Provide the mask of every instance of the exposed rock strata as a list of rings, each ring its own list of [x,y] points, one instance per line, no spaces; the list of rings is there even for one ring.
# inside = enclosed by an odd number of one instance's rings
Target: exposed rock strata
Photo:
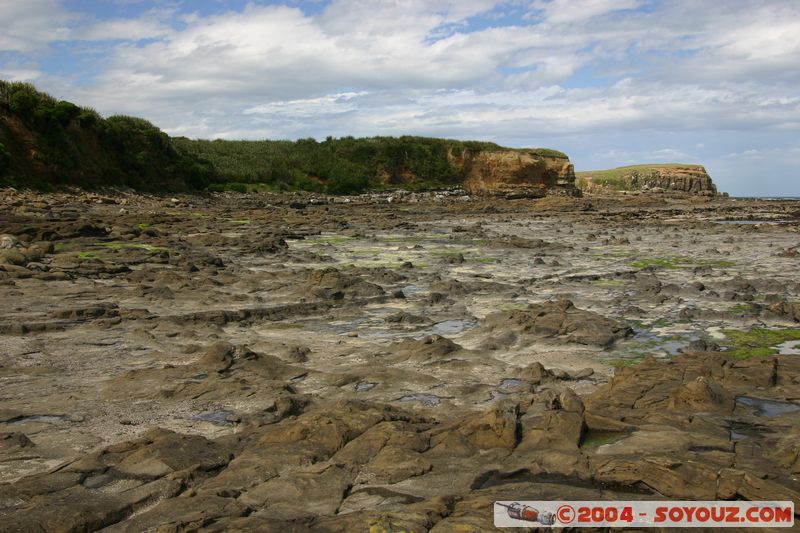
[[[450,161],[462,171],[465,188],[472,194],[485,194],[500,195],[511,198],[540,197],[550,194],[560,194],[574,196],[579,196],[580,192],[575,186],[574,167],[566,157],[542,154],[534,150],[528,151],[522,150],[481,151],[474,154],[466,150],[457,156],[449,153]]]
[[[0,516],[5,527],[21,531],[75,531],[110,527],[109,531],[174,530],[197,528],[207,531],[358,531],[378,527],[434,532],[491,529],[491,501],[512,493],[517,499],[734,499],[800,500],[800,485],[795,479],[800,470],[800,409],[770,418],[737,399],[758,387],[761,399],[778,403],[800,394],[798,358],[781,356],[742,362],[717,354],[686,354],[666,364],[649,361],[620,373],[607,385],[584,399],[554,383],[519,401],[503,400],[484,410],[438,421],[385,405],[351,401],[305,409],[298,417],[288,416],[276,424],[251,424],[235,436],[210,439],[156,429],[133,441],[116,444],[42,474],[0,487]],[[232,347],[217,344],[202,359],[202,364],[231,357]],[[596,434],[616,436],[598,442]]]
[[[703,166],[689,165],[670,165],[666,166],[652,165],[643,165],[631,167],[623,167],[607,171],[589,171],[577,173],[578,182],[582,189],[590,192],[614,190],[637,191],[669,191],[705,195],[717,195],[717,188]],[[613,179],[608,177],[610,172],[614,173]]]
[[[800,288],[795,277],[797,236],[797,224],[714,224],[720,220],[787,220],[797,202],[686,198],[678,195],[598,196],[590,200],[561,197],[512,201],[432,193],[370,195],[342,200],[318,195],[223,195],[168,198],[126,194],[35,195],[24,191],[0,191],[0,249],[21,255],[16,264],[0,263],[0,386],[0,530],[217,531],[491,531],[491,503],[498,499],[798,499],[798,356],[763,356],[745,361],[718,352],[733,348],[740,357],[772,351],[758,331],[796,328]],[[728,330],[748,332],[733,346]]]

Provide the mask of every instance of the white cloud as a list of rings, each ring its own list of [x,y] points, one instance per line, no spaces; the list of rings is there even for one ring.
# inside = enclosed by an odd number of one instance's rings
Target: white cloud
[[[638,146],[606,151],[594,158],[612,163],[691,158],[696,149],[732,162],[725,154],[747,151],[746,143],[737,142],[723,148],[715,137],[732,132],[746,136],[795,136],[800,129],[800,68],[800,5],[794,0],[670,0],[565,0],[514,2],[435,0],[334,0],[315,16],[290,5],[249,4],[245,9],[207,16],[166,9],[147,11],[135,18],[103,20],[67,13],[53,0],[0,3],[0,18],[16,22],[0,33],[0,48],[24,54],[55,40],[72,39],[98,53],[91,82],[79,86],[46,73],[37,82],[53,93],[108,112],[142,115],[174,134],[203,137],[245,138],[418,133],[522,144],[543,143],[556,147],[580,136],[593,152],[592,139],[606,140],[611,133]],[[19,59],[0,66],[3,77],[37,77],[41,68],[35,61]],[[667,138],[647,141],[652,135],[666,133],[687,137],[700,131],[711,137],[694,137],[684,145]],[[519,13],[519,19],[510,23],[507,13]]]
[[[745,151],[728,153],[727,157],[737,159],[741,158],[748,159],[763,159],[765,156],[765,151],[758,149],[750,149]]]
[[[48,43],[64,37],[70,33],[67,24],[75,20],[74,16],[69,14],[56,0],[5,0],[0,3],[0,21],[3,21],[0,30],[0,51],[13,52],[30,52],[39,49]]]
[[[644,2],[640,0],[535,0],[532,4],[532,8],[543,12],[545,21],[554,24],[574,23],[579,22],[618,11],[639,8]]]
[[[688,80],[684,70],[695,71],[708,61],[740,72],[770,67],[742,54],[738,39],[764,31],[774,20],[772,3],[751,9],[747,22],[717,15],[722,11],[709,3],[670,3],[660,13],[618,12],[641,3],[599,0],[538,2],[533,5],[545,11],[547,24],[492,27],[467,32],[459,24],[492,8],[491,2],[361,2],[341,0],[334,2],[314,18],[293,7],[249,5],[244,11],[185,19],[186,29],[167,32],[162,25],[131,21],[127,30],[112,27],[93,35],[164,35],[149,46],[118,46],[112,66],[98,77],[98,84],[81,95],[103,110],[145,114],[174,131],[186,131],[189,115],[204,114],[202,134],[232,130],[230,120],[239,119],[236,131],[262,131],[264,120],[283,121],[293,114],[304,119],[306,129],[328,127],[336,114],[352,128],[394,128],[397,123],[416,131],[447,126],[469,132],[472,124],[481,123],[498,136],[518,125],[534,123],[564,132],[626,126],[644,127],[697,128],[712,120],[729,129],[751,124],[772,129],[800,121],[795,91],[767,86],[755,79],[736,85],[724,78]],[[542,100],[542,89],[561,85],[586,67],[613,72],[617,63],[637,54],[656,52],[652,69],[630,69],[628,77],[606,88],[557,90]],[[781,61],[793,48],[792,39],[779,46],[772,37],[763,37],[775,45],[759,55]],[[596,17],[618,17],[618,24],[595,25]],[[784,14],[786,32],[800,19]],[[455,25],[440,38],[430,38],[446,25]],[[289,136],[302,126],[293,120]],[[665,51],[678,57],[658,57]],[[358,95],[342,101],[344,93]]]
[[[149,16],[137,19],[113,19],[95,23],[85,28],[72,32],[70,36],[72,40],[81,41],[126,40],[136,41],[140,40],[161,38],[170,35],[173,31],[172,26]]]
[[[39,70],[31,68],[18,68],[9,65],[0,67],[0,79],[3,79],[16,82],[19,81],[24,81],[31,82],[36,80],[41,77],[43,73]]]
[[[316,98],[275,102],[256,106],[244,110],[243,114],[259,114],[300,117],[312,117],[324,114],[337,114],[355,111],[359,108],[354,100],[358,97],[368,95],[366,91],[334,94]]]

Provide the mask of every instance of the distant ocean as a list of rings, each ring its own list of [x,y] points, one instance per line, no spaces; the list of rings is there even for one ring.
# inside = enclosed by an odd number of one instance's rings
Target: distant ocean
[[[780,201],[784,201],[793,200],[795,201],[800,200],[800,197],[796,196],[773,196],[761,197],[743,196],[745,197],[732,196],[731,199],[736,200],[757,200]]]

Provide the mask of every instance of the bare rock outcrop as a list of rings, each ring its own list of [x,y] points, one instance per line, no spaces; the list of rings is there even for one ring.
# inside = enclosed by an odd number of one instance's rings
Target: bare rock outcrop
[[[582,398],[567,387],[548,386],[525,400],[502,400],[479,410],[431,419],[381,403],[349,401],[312,405],[270,423],[246,424],[238,434],[212,439],[154,428],[135,440],[114,444],[65,463],[48,472],[0,485],[0,516],[6,529],[17,531],[82,531],[106,528],[111,531],[180,530],[190,527],[213,531],[334,531],[390,530],[399,525],[410,531],[488,531],[492,525],[492,502],[509,493],[540,499],[640,498],[786,500],[800,503],[800,489],[797,482],[799,405],[789,399],[798,397],[796,356],[781,356],[743,361],[717,354],[681,354],[666,363],[650,359],[635,367],[620,370],[608,384]],[[203,358],[232,352],[231,347],[214,344]]]
[[[575,185],[574,167],[566,155],[551,150],[531,149],[507,149],[505,150],[473,152],[466,150],[457,155],[451,152],[448,155],[449,161],[463,172],[464,187],[472,194],[484,194],[499,195],[511,198],[532,197],[542,197],[549,194],[580,196],[580,192]]]
[[[577,308],[569,299],[530,305],[524,310],[502,311],[488,315],[484,320],[483,327],[489,331],[498,333],[493,344],[518,345],[528,344],[533,339],[551,338],[558,341],[605,347],[632,334],[632,330],[622,322],[588,311]]]

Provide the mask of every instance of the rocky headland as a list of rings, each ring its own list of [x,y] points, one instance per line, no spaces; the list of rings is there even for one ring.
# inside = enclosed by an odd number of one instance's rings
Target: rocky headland
[[[474,153],[467,150],[456,156],[451,150],[447,157],[460,170],[464,187],[472,194],[494,195],[508,198],[541,197],[549,194],[575,196],[580,196],[581,192],[575,185],[576,180],[573,166],[565,154],[549,150],[504,149],[504,150],[486,150]]]
[[[588,192],[641,191],[656,192],[673,192],[703,195],[716,195],[718,191],[715,185],[703,166],[697,165],[673,164],[651,164],[649,165],[637,165],[604,170],[578,172],[576,176],[579,187]]]

